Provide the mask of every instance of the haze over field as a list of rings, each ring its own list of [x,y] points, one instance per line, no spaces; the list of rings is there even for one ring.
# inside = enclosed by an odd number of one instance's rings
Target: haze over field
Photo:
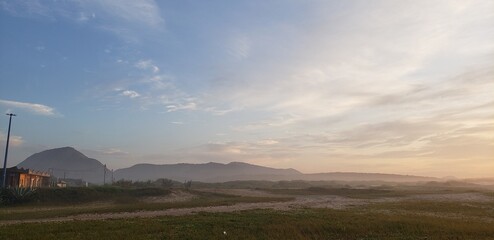
[[[165,178],[181,182],[189,181],[212,182],[245,181],[304,181],[332,181],[347,182],[351,181],[364,182],[368,184],[387,183],[411,183],[415,184],[434,181],[435,182],[449,180],[429,177],[389,174],[370,173],[334,172],[305,174],[294,169],[279,169],[239,162],[232,162],[225,164],[212,162],[195,164],[186,163],[170,164],[137,164],[130,167],[112,170],[105,168],[105,165],[96,159],[89,158],[72,147],[59,148],[46,150],[32,155],[17,165],[18,168],[31,169],[48,172],[59,179],[78,179],[97,184],[121,180],[142,181],[154,181]],[[494,178],[477,179],[487,185],[494,182]]]
[[[276,168],[293,168],[305,173],[326,172],[377,172],[439,177],[494,177],[494,1],[225,1],[119,1],[115,0],[61,1],[0,1],[0,113],[17,113],[13,120],[8,166],[14,166],[33,154],[51,148],[73,146],[89,157],[99,160],[111,169],[124,168],[140,163],[165,164],[181,163],[242,162]],[[4,116],[0,122],[0,147],[5,145],[8,119]]]

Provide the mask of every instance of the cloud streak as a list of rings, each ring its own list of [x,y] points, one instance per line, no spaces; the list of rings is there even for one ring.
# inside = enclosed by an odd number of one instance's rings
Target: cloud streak
[[[158,27],[164,23],[164,20],[160,13],[159,8],[154,0],[145,0],[137,1],[127,0],[123,1],[117,0],[95,0],[93,1],[85,1],[81,2],[84,10],[87,11],[95,8],[102,11],[108,15],[112,16],[117,19],[123,20],[130,23],[137,23],[148,26],[153,27]]]
[[[159,67],[154,64],[153,63],[151,60],[140,60],[134,65],[139,69],[146,70],[150,70],[154,73],[158,73],[160,69],[159,68]]]
[[[473,103],[489,101],[488,92],[493,89],[492,80],[492,66],[487,60],[494,52],[494,32],[486,31],[487,23],[494,21],[494,14],[485,9],[494,7],[488,0],[476,3],[460,2],[433,2],[389,4],[389,2],[380,2],[375,5],[365,4],[355,4],[350,11],[352,15],[338,15],[339,19],[327,14],[324,6],[320,6],[312,13],[317,22],[308,24],[294,23],[288,28],[281,26],[268,36],[247,32],[252,46],[249,56],[250,64],[228,64],[228,71],[214,78],[212,92],[203,100],[206,104],[245,111],[265,111],[271,113],[269,117],[250,123],[250,129],[258,129],[263,126],[267,128],[297,124],[324,118],[355,118],[364,113],[371,117],[366,121],[381,121],[379,116],[391,111],[394,119],[409,116],[426,116],[466,104],[462,99],[467,98]],[[460,82],[454,79],[462,76],[471,80]],[[337,27],[330,22],[339,22]],[[482,80],[469,81],[478,78]],[[354,13],[362,10],[361,14]]]
[[[62,3],[55,1],[48,1],[29,0],[25,1],[1,1],[0,8],[12,15],[20,17],[48,19],[54,21],[61,19],[72,21],[79,24],[87,24],[99,29],[113,33],[130,42],[134,42],[138,41],[140,33],[151,30],[156,31],[163,29],[164,25],[164,19],[161,15],[159,7],[154,0],[144,0],[138,1],[126,0],[122,1],[112,0],[92,0],[82,1],[78,0],[72,1],[67,1]]]
[[[131,90],[123,90],[120,94],[123,96],[129,97],[129,98],[133,99],[141,96],[140,95],[140,94],[135,91]]]
[[[108,18],[107,21],[124,21],[128,23],[136,23],[142,25],[153,27],[157,27],[163,24],[164,20],[155,1],[151,0],[132,1],[130,0],[119,1],[115,0],[104,0],[72,1],[61,3],[48,1],[29,0],[25,1],[2,1],[1,6],[4,10],[14,15],[24,17],[66,18],[78,21],[85,22],[95,18]]]
[[[128,114],[129,110],[148,111],[144,114],[134,114],[121,121],[121,125],[134,124],[132,117],[157,125],[123,129],[120,134],[129,134],[147,139],[146,143],[124,142],[119,146],[135,146],[135,155],[125,155],[128,162],[135,156],[156,155],[148,159],[164,162],[243,161],[277,167],[292,167],[308,172],[323,170],[391,172],[430,174],[438,176],[449,171],[442,168],[449,160],[461,167],[453,171],[461,172],[470,160],[481,166],[464,174],[490,174],[486,169],[492,169],[493,130],[494,54],[494,1],[346,1],[342,2],[328,1],[246,4],[234,3],[219,7],[220,3],[211,2],[206,5],[215,11],[203,11],[202,3],[179,5],[166,2],[145,1],[90,0],[58,3],[31,0],[2,2],[0,7],[12,15],[47,21],[66,21],[59,26],[73,26],[86,31],[90,46],[102,54],[84,86],[97,86],[97,91],[91,91],[97,109],[106,108],[105,114]],[[46,105],[0,100],[2,105],[44,115],[53,115],[56,110]],[[47,41],[32,43],[31,50],[43,56],[58,49]],[[115,34],[93,34],[94,28]],[[118,155],[118,151],[109,151],[105,156]],[[97,147],[114,145],[104,143]]]
[[[125,104],[120,101],[122,96],[134,100],[141,110],[157,109],[161,112],[198,111],[210,112],[214,114],[219,115],[227,113],[230,110],[220,110],[213,108],[209,108],[205,106],[201,106],[201,102],[200,98],[192,95],[180,88],[176,84],[176,79],[173,75],[159,73],[160,69],[152,59],[140,60],[135,63],[133,67],[144,71],[138,71],[135,77],[114,82],[107,86],[100,86],[103,90],[102,96],[98,96],[106,101],[110,101],[117,105]]]
[[[24,140],[22,137],[22,136],[11,135],[9,141],[9,145],[14,147],[18,147],[24,144]],[[7,134],[5,134],[2,132],[0,132],[0,142],[3,146],[4,145],[6,144]]]
[[[53,116],[57,115],[55,109],[46,105],[35,103],[20,102],[16,101],[4,100],[0,99],[0,104],[5,106],[9,108],[25,110],[32,113],[39,115],[49,116]]]

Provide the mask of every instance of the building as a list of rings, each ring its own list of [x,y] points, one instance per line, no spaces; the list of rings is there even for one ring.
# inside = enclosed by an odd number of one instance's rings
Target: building
[[[7,168],[6,186],[9,187],[30,188],[47,187],[51,186],[50,185],[50,174],[46,172],[32,170],[30,169],[19,168],[15,167]],[[3,168],[2,171],[3,174]]]
[[[66,188],[67,187],[67,183],[64,181],[58,181],[56,184],[57,187],[62,188]]]

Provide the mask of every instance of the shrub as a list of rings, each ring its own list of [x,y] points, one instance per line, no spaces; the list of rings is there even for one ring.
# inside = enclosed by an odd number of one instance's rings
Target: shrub
[[[156,185],[156,186],[168,189],[169,188],[173,187],[174,183],[173,184],[173,180],[164,178],[160,178],[158,179],[153,183]]]
[[[137,202],[138,198],[153,196],[161,196],[169,194],[171,191],[167,189],[153,187],[145,188],[129,188],[110,186],[97,186],[93,187],[82,188],[78,187],[58,188],[39,188],[39,203],[60,204],[68,204],[101,201],[110,201],[108,200],[123,202]]]
[[[128,187],[128,188],[132,186],[133,182],[130,180],[121,179],[113,183],[113,185],[121,187]]]
[[[20,188],[14,187],[16,188],[12,188],[2,189],[0,195],[0,202],[3,204],[14,204],[25,203],[33,201],[37,198],[37,190],[34,188]]]
[[[157,196],[166,195],[170,193],[170,191],[165,189],[157,188],[139,188],[135,189],[130,192],[132,196],[138,197],[142,197]]]
[[[187,191],[188,190],[191,188],[192,182],[193,181],[185,181],[184,183],[184,187]]]

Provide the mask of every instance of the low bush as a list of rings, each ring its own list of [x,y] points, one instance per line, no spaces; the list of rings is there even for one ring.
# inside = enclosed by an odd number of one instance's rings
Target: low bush
[[[46,204],[50,205],[57,204],[72,204],[99,201],[131,202],[137,202],[141,197],[162,196],[171,193],[170,189],[156,188],[125,188],[110,186],[97,186],[93,187],[79,187],[57,188],[41,188],[37,189],[25,188],[16,188],[0,189],[0,204],[3,205],[30,203]]]
[[[37,194],[37,190],[33,188],[4,188],[6,189],[1,189],[0,196],[0,202],[2,205],[15,204],[30,202],[36,199],[38,195]]]
[[[98,187],[80,188],[57,188],[59,189],[48,188],[40,189],[39,194],[39,201],[43,203],[77,203],[97,201],[116,200],[120,198],[130,198],[154,196],[160,196],[169,194],[170,190],[158,188],[125,188],[109,186],[96,186]]]
[[[136,189],[132,189],[128,190],[130,194],[136,197],[142,197],[157,196],[166,195],[170,193],[171,193],[171,191],[167,189],[157,188],[138,188]]]

